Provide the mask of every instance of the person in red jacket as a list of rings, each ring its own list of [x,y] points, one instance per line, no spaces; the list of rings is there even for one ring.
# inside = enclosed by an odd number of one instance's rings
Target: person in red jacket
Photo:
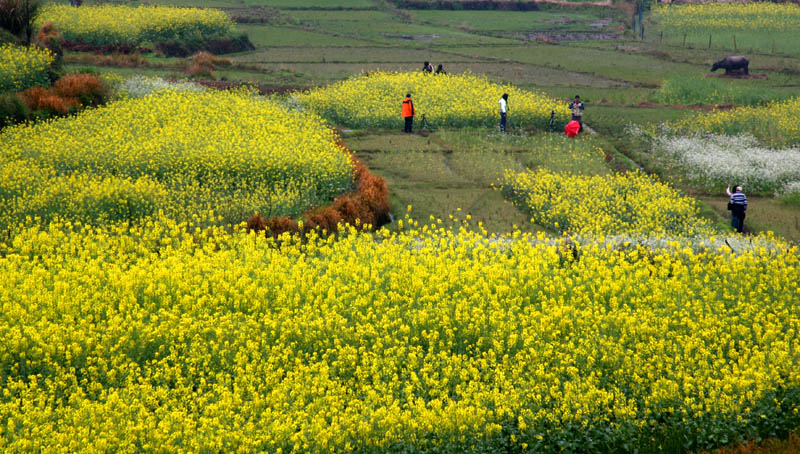
[[[411,99],[411,95],[407,94],[402,104],[402,116],[404,117],[405,123],[404,132],[408,133],[412,133],[413,123],[413,118],[415,115],[415,110]]]

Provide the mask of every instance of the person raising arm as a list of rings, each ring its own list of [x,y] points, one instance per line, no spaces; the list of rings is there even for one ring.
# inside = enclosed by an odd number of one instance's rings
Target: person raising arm
[[[729,184],[726,189],[726,193],[729,197],[728,208],[731,212],[731,224],[735,231],[741,233],[743,232],[743,226],[747,208],[747,199],[740,185],[734,185],[734,189],[731,193],[731,187]]]

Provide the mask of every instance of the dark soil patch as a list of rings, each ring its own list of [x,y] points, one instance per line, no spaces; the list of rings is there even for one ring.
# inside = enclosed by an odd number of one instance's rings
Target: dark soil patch
[[[596,41],[610,41],[615,40],[619,37],[613,33],[591,32],[537,32],[533,33],[522,33],[513,35],[522,38],[548,42],[574,42],[591,40]]]
[[[217,55],[245,51],[256,50],[246,33],[243,33],[237,36],[207,39],[177,40],[171,40],[155,44],[157,48],[164,56],[171,57],[186,57],[204,51]]]
[[[698,105],[700,104],[692,105],[687,105],[677,104],[668,107],[675,109],[680,109],[701,111],[724,110],[731,110],[737,107],[733,105]]]
[[[237,23],[279,23],[285,20],[278,9],[264,6],[253,6],[255,7],[241,8],[220,8],[223,10]]]
[[[512,2],[505,0],[392,0],[392,3],[399,8],[412,9],[453,10],[496,10],[519,11],[532,11],[539,10],[538,2],[534,1],[518,1]]]
[[[61,43],[62,49],[78,52],[92,52],[98,54],[122,54],[127,55],[137,53],[149,53],[153,52],[152,49],[134,46],[126,43],[102,45],[96,45],[65,40]]]
[[[727,74],[723,73],[719,74],[710,73],[705,75],[705,77],[727,78],[736,79],[765,79],[767,78],[766,74]]]
[[[412,40],[428,40],[440,38],[440,35],[436,34],[413,34],[415,35],[407,34],[400,34],[384,33],[383,36],[387,38],[397,39]]]
[[[590,28],[595,30],[604,28],[610,25],[612,21],[611,19],[593,20],[583,20],[575,19],[567,17],[563,17],[556,19],[549,19],[538,21],[542,23],[554,25],[561,25],[582,24],[586,25]]]
[[[228,81],[196,80],[192,82],[211,88],[221,90],[227,90],[245,86],[255,88],[259,93],[263,95],[288,93],[302,90],[306,87],[290,86],[280,86],[261,84],[255,84],[242,82]]]

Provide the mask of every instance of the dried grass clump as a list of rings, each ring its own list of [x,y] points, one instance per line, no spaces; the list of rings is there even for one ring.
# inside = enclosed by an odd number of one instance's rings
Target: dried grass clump
[[[75,74],[62,77],[51,88],[33,87],[18,93],[18,97],[31,112],[38,112],[40,116],[65,115],[87,106],[97,106],[105,103],[109,99],[110,89],[97,76],[89,74]]]
[[[391,209],[389,201],[389,192],[385,180],[370,173],[366,166],[354,156],[350,155],[354,166],[354,175],[357,189],[352,193],[335,198],[332,204],[308,211],[301,216],[302,223],[285,216],[276,218],[266,219],[257,214],[250,217],[247,222],[247,229],[259,232],[263,231],[268,235],[275,237],[285,232],[298,233],[302,231],[304,233],[316,230],[326,233],[336,233],[340,225],[349,225],[364,229],[369,229],[377,227],[387,222]]]

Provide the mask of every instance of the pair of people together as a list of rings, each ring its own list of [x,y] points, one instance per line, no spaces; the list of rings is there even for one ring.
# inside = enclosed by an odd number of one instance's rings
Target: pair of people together
[[[416,114],[412,99],[411,100],[411,95],[409,92],[403,100],[402,105],[401,113],[404,120],[404,133],[413,133],[413,119]],[[500,130],[505,133],[506,127],[506,122],[508,106],[508,94],[503,94],[499,101],[501,118],[500,123]]]
[[[412,133],[413,127],[413,117],[416,115],[410,93],[404,98],[402,105],[402,115],[405,121],[404,132],[408,133]],[[499,100],[500,112],[500,123],[499,125],[501,133],[506,131],[508,107],[508,94],[504,93]],[[573,112],[573,120],[578,121],[582,125],[581,119],[584,106],[580,99],[576,94],[575,101],[569,105]],[[430,63],[425,62],[427,66]]]
[[[578,122],[580,126],[579,132],[582,131],[582,114],[584,109],[584,105],[580,100],[580,96],[576,94],[574,102],[569,105],[569,107],[572,111],[572,120]],[[506,126],[508,107],[508,94],[503,94],[499,101],[500,107],[500,113],[501,117],[500,122],[500,128],[501,132],[505,132]]]
[[[425,61],[423,65],[422,72],[425,73],[443,74],[447,74],[445,70],[443,69],[443,65],[441,64],[438,65],[435,71],[434,70],[433,66],[430,62],[426,61]]]

